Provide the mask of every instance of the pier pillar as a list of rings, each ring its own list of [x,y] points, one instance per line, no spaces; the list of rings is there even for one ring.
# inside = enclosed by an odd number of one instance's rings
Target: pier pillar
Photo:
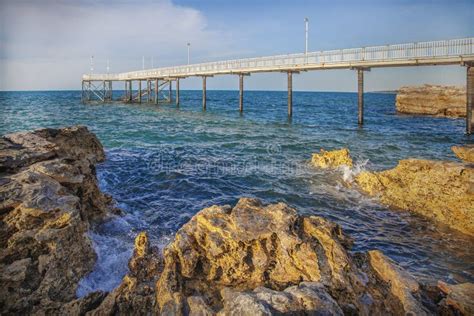
[[[176,80],[176,105],[179,106],[180,101],[179,97],[181,96],[179,96],[180,90],[180,80],[178,77]]]
[[[364,73],[362,69],[358,69],[357,71],[358,77],[358,123],[359,125],[363,125],[364,115]]]
[[[128,99],[128,81],[124,81],[124,101],[127,101]]]
[[[84,82],[85,81],[81,80],[81,102],[84,103]]]
[[[172,80],[169,80],[169,101],[171,104],[172,100]]]
[[[159,81],[156,77],[155,82],[155,89],[154,94],[155,104],[158,104],[159,90]]]
[[[203,107],[203,111],[206,111],[206,76],[203,76],[202,79],[203,84],[202,93],[202,99]]]
[[[87,101],[91,101],[91,81],[88,81],[88,85],[87,92],[88,90],[87,95]]]
[[[105,102],[106,99],[107,101],[107,90],[105,86],[105,80],[103,80],[102,83],[102,102],[106,103]]]
[[[474,63],[472,64],[468,64],[467,66],[466,91],[467,95],[466,106],[466,132],[469,136],[470,135],[474,132],[473,111],[474,105]]]
[[[287,72],[288,80],[288,117],[292,117],[292,113],[293,111],[292,106],[293,106],[292,87],[292,72],[290,71]]]
[[[239,74],[239,110],[242,114],[243,110],[243,82],[244,74]]]
[[[141,86],[142,80],[138,80],[138,102],[141,103],[142,101],[142,88]]]
[[[107,82],[109,83],[109,101],[112,101],[113,99],[113,94],[112,85],[112,81]]]
[[[129,102],[132,102],[133,98],[132,90],[133,82],[131,79],[129,82],[129,93],[128,97]]]
[[[147,80],[147,102],[150,103],[151,101],[151,82],[148,78]]]

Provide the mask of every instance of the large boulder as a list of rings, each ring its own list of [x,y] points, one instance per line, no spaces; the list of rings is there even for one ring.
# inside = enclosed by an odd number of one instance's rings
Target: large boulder
[[[382,255],[350,254],[351,239],[343,233],[338,225],[318,216],[302,217],[293,209],[282,203],[266,205],[255,199],[241,198],[235,207],[215,206],[202,210],[178,231],[174,240],[164,251],[165,266],[156,286],[156,311],[166,315],[251,315],[296,314],[334,315],[351,314],[384,314],[403,315],[408,312],[427,313],[428,311],[421,301],[421,290],[413,279],[409,278],[394,264]]]
[[[466,117],[466,91],[464,87],[432,85],[425,85],[423,86],[412,86],[399,88],[396,98],[396,108],[399,113],[413,114],[418,115],[427,115],[453,117]]]
[[[411,159],[406,159],[399,162],[398,166],[389,170],[378,172],[362,172],[354,179],[363,191],[370,195],[379,197],[381,202],[397,208],[411,211],[438,222],[445,224],[466,234],[474,236],[474,166],[467,164],[452,162]]]
[[[17,133],[4,136],[0,140],[0,168],[1,172],[0,229],[0,314],[54,313],[58,311],[63,304],[74,299],[79,280],[93,268],[96,257],[90,240],[86,234],[92,221],[104,218],[110,208],[111,198],[101,193],[98,187],[95,172],[95,164],[104,160],[104,152],[97,138],[83,126],[59,129],[45,129],[27,133]]]

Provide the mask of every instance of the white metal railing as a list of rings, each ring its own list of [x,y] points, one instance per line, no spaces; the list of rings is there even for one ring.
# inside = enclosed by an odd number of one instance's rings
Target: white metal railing
[[[376,62],[407,61],[418,59],[474,56],[474,37],[468,38],[425,42],[389,45],[315,52],[262,57],[230,60],[160,68],[116,74],[98,74],[84,75],[82,80],[121,80],[160,77],[187,76],[203,74],[239,72],[277,69],[280,68],[285,69],[295,67],[316,66],[320,65],[331,66],[361,62]]]

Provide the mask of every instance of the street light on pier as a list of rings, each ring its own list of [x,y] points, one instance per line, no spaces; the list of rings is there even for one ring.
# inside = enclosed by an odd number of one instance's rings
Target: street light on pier
[[[189,66],[190,62],[190,45],[191,45],[188,41],[187,46],[187,63]]]
[[[307,17],[304,19],[305,25],[305,56],[308,52],[308,37],[309,23],[309,19]]]
[[[109,59],[107,59],[107,64],[106,68],[107,70],[107,74],[109,74],[110,67],[109,66]]]
[[[90,74],[93,74],[94,67],[93,60],[94,56],[92,55],[91,54],[90,61]]]

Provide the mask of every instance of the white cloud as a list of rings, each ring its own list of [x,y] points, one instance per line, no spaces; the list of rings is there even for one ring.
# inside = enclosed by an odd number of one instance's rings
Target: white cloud
[[[142,56],[146,56],[146,64],[150,67],[150,60],[153,55],[155,66],[185,63],[187,58],[186,42],[192,42],[192,57],[196,61],[210,55],[225,55],[232,51],[230,35],[223,32],[208,29],[206,19],[199,10],[176,5],[167,0],[149,2],[145,1],[102,2],[32,1],[0,1],[2,25],[0,61],[3,70],[0,75],[0,89],[5,90],[26,88],[31,89],[54,89],[77,88],[80,84],[81,73],[89,71],[89,55],[95,55],[95,67],[98,72],[105,72],[106,59],[110,59],[111,71],[123,71],[141,68]]]

